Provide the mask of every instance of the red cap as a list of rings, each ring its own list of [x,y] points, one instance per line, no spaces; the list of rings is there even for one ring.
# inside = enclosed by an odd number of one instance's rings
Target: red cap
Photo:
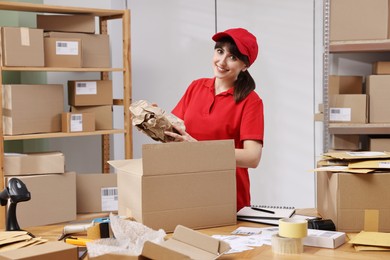
[[[253,64],[253,63],[256,59],[258,54],[258,47],[256,37],[245,29],[241,28],[233,28],[227,30],[223,32],[216,33],[212,38],[214,41],[217,41],[224,37],[228,37],[232,38],[241,54],[242,54],[248,57],[249,61],[249,66]]]

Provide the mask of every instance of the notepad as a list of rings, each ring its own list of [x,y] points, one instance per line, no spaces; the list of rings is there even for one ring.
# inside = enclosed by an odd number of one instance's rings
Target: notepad
[[[287,207],[265,206],[253,206],[249,207],[250,206],[240,209],[237,213],[237,218],[239,219],[243,219],[247,220],[248,218],[261,219],[270,219],[277,220],[283,218],[289,218],[294,215],[295,211],[295,208],[291,207]],[[261,211],[253,209],[254,208],[255,208],[263,210],[265,211]],[[265,212],[268,211],[270,212]]]

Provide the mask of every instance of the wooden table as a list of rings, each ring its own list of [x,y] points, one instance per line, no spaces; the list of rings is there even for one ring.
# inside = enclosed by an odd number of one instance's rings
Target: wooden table
[[[266,245],[250,250],[241,253],[225,255],[218,259],[279,259],[277,260],[306,259],[344,259],[356,260],[363,259],[390,259],[390,252],[373,252],[375,251],[367,252],[357,252],[350,243],[346,243],[337,249],[330,249],[311,247],[305,246],[303,254],[291,255],[282,255],[273,253],[270,246]],[[38,237],[46,238],[51,241],[56,241],[61,234],[62,234],[63,226],[70,223],[65,223],[61,224],[51,225],[29,228],[26,230]],[[239,221],[236,225],[210,228],[197,230],[208,235],[229,235],[234,230],[239,227],[267,227],[267,225],[241,221]],[[107,214],[90,214],[86,215],[79,215],[77,222],[84,222],[89,223],[94,218],[107,216]],[[306,212],[301,210],[300,209],[299,214],[303,214]]]

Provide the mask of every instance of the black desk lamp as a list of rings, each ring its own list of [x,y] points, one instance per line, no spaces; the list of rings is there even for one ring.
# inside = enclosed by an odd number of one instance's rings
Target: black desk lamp
[[[30,192],[28,191],[26,186],[19,178],[13,178],[8,181],[8,186],[4,188],[4,189],[0,194],[0,204],[3,206],[7,205],[9,199],[10,203],[7,213],[7,217],[6,230],[9,231],[19,231],[21,230],[18,224],[16,216],[16,207],[17,203],[30,200],[31,198]]]

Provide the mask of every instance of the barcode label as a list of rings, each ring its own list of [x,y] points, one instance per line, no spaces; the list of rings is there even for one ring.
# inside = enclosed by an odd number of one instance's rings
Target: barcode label
[[[96,95],[97,93],[97,83],[98,82],[94,81],[86,82],[76,82],[76,95]]]
[[[329,111],[329,117],[330,121],[349,122],[351,121],[352,114],[351,112],[351,108],[330,108]]]
[[[105,188],[101,188],[101,203],[102,211],[117,211],[118,209],[118,191],[117,187],[103,187]]]
[[[56,55],[79,55],[79,46],[77,41],[56,41]]]
[[[71,114],[70,119],[70,131],[73,132],[79,132],[83,130],[83,121],[82,114]]]

